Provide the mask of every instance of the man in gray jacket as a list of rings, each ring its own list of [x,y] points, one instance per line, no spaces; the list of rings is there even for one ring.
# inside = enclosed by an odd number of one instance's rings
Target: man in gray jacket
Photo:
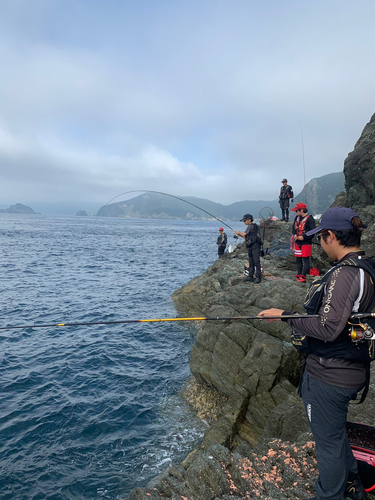
[[[308,235],[317,234],[323,249],[331,260],[336,261],[336,265],[321,279],[325,285],[323,298],[319,296],[312,312],[316,312],[318,316],[283,320],[296,332],[302,334],[308,340],[306,363],[301,386],[302,396],[310,427],[316,443],[319,476],[316,485],[316,496],[312,500],[343,500],[349,498],[360,500],[367,496],[359,477],[357,463],[352,453],[346,433],[347,410],[350,400],[355,400],[359,391],[365,386],[371,359],[363,358],[364,354],[368,354],[367,345],[362,352],[349,338],[348,319],[353,312],[369,312],[374,301],[374,287],[369,273],[364,271],[360,266],[359,260],[363,259],[371,262],[359,248],[361,236],[362,222],[353,210],[342,207],[333,207],[324,213],[318,227],[306,233]],[[261,312],[258,316],[289,315],[294,313],[273,308]],[[314,297],[310,289],[310,297]]]
[[[221,258],[224,254],[227,243],[227,236],[223,228],[221,227],[219,230],[220,234],[217,239],[218,251],[218,258]]]

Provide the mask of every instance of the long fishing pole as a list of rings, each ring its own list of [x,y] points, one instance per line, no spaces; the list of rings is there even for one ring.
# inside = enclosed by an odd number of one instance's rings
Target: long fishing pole
[[[303,167],[304,183],[305,201],[307,205],[307,191],[306,184],[305,165],[305,161],[304,144],[303,137],[302,126],[301,122],[299,122],[300,126],[301,138],[302,149]]]
[[[305,319],[316,318],[320,315],[293,314],[291,315],[256,316],[258,315],[246,316],[228,316],[208,317],[170,318],[148,319],[134,319],[114,321],[83,322],[69,323],[36,324],[32,325],[25,325],[0,327],[0,330],[15,329],[28,329],[54,327],[69,327],[80,326],[103,325],[125,324],[142,323],[165,322],[178,322],[201,321],[220,321],[243,320],[259,320],[282,319]],[[354,319],[375,318],[375,313],[357,313],[350,316],[349,319]]]
[[[175,318],[144,319],[134,319],[114,321],[87,322],[65,323],[43,324],[12,326],[0,327],[0,330],[13,329],[43,328],[52,327],[69,327],[80,326],[103,325],[125,324],[142,323],[165,322],[177,322],[200,321],[222,321],[233,320],[278,319],[317,317],[317,315],[284,315],[263,317],[252,315],[254,316],[231,316],[205,317]]]
[[[100,216],[100,211],[106,206],[118,197],[123,196],[127,194],[141,192],[160,194],[174,198],[186,203],[204,212],[219,221],[234,232],[235,234],[235,230],[221,219],[202,208],[184,199],[177,196],[162,192],[151,190],[131,190],[117,195],[110,200],[97,212],[96,216]]]

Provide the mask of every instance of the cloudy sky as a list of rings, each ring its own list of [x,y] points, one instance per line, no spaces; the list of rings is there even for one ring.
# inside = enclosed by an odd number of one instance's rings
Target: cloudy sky
[[[375,1],[364,0],[184,0],[0,0],[0,152],[1,208],[19,202],[50,212],[84,209],[92,212],[121,192],[136,189],[158,190],[181,196],[197,196],[225,204],[248,199],[272,200],[277,197],[282,177],[287,177],[298,194],[304,183],[302,143],[304,150],[306,180],[343,169],[343,163],[375,110],[375,47],[373,29]]]

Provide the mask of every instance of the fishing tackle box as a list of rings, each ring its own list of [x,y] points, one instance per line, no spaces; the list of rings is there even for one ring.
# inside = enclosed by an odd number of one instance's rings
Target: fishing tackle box
[[[358,464],[358,471],[364,486],[367,492],[375,491],[375,427],[373,426],[359,423],[347,422],[347,433],[350,445]]]

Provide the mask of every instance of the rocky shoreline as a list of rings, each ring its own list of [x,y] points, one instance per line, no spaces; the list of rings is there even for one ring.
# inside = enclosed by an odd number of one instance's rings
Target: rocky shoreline
[[[314,448],[301,399],[297,395],[301,358],[290,342],[290,330],[285,323],[254,320],[206,321],[199,323],[196,341],[192,349],[190,366],[193,378],[188,383],[187,398],[201,416],[211,421],[200,445],[180,464],[171,467],[145,487],[132,490],[128,500],[233,500],[256,498],[262,500],[302,499],[311,497],[317,474]],[[172,295],[180,316],[203,316],[207,317],[257,315],[260,310],[272,307],[303,312],[303,301],[309,283],[304,284],[295,282],[295,258],[288,250],[287,240],[290,236],[291,224],[268,220],[260,226],[265,248],[270,247],[274,251],[262,259],[265,275],[260,286],[241,281],[247,254],[243,244],[236,259],[229,253]],[[370,256],[375,256],[375,113],[344,163],[345,185],[346,192],[338,194],[333,205],[352,207],[368,225],[362,239],[361,247]],[[349,421],[375,425],[375,371],[373,366],[369,392],[366,401],[360,405],[349,405]],[[319,246],[314,244],[312,263],[323,274],[330,266]]]
[[[299,379],[301,358],[290,342],[290,330],[286,324],[255,320],[213,321],[199,323],[196,341],[192,349],[190,366],[192,374],[187,390],[187,398],[201,417],[211,421],[201,443],[181,464],[173,466],[156,478],[145,488],[138,488],[130,493],[129,500],[163,499],[184,500],[258,498],[262,500],[271,499],[308,498],[312,493],[317,472],[313,445],[302,403],[296,391]],[[257,315],[262,309],[274,306],[289,310],[303,311],[303,301],[308,285],[295,282],[295,259],[291,253],[281,257],[271,254],[261,258],[265,276],[260,286],[242,281],[247,254],[243,244],[237,253],[237,259],[231,253],[218,260],[201,275],[195,278],[172,295],[180,316],[232,316]],[[350,420],[374,425],[375,379],[373,374],[369,394],[364,404],[350,407]],[[264,230],[265,247],[270,245],[276,231],[290,230],[290,225],[277,221],[267,221]],[[313,252],[312,265],[323,271],[330,267],[317,245]]]

